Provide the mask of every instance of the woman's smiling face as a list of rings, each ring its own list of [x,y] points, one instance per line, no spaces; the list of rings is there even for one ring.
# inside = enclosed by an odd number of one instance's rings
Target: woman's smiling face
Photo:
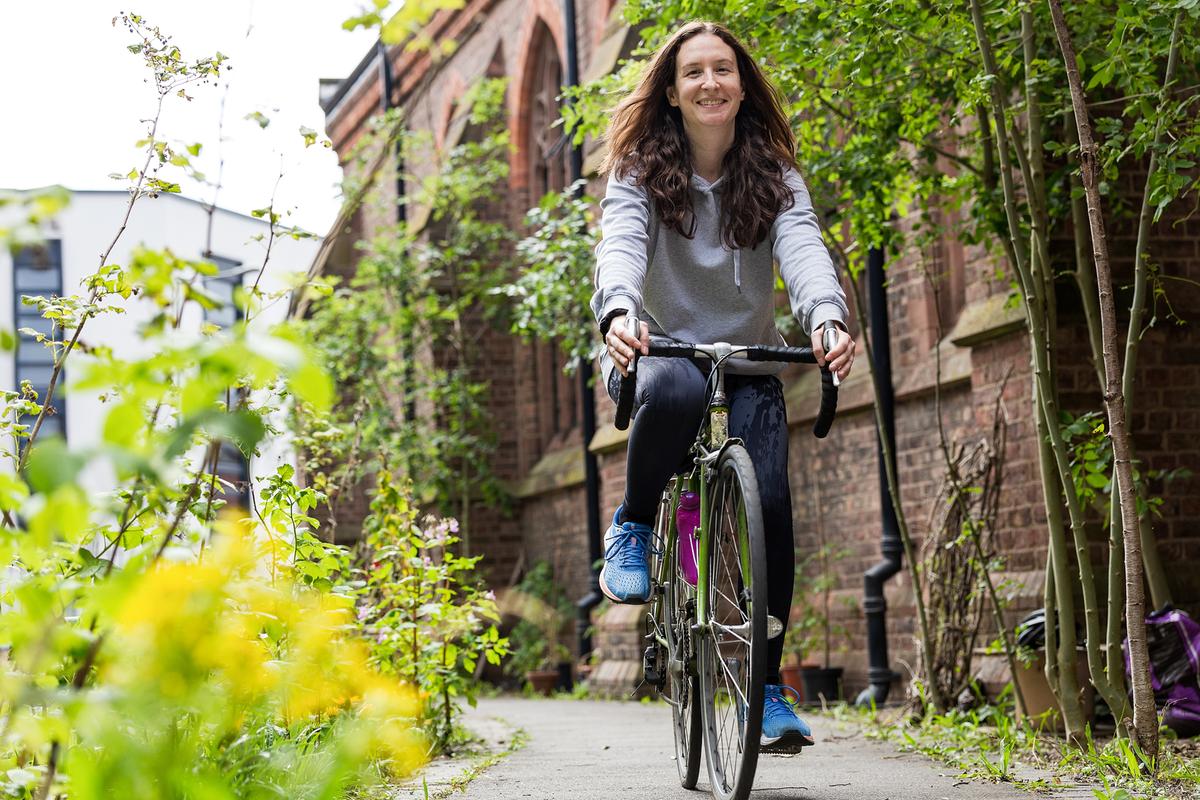
[[[666,89],[669,104],[680,108],[686,131],[697,132],[704,129],[721,128],[732,128],[741,102],[745,95],[738,70],[736,55],[731,47],[715,34],[702,33],[688,39],[681,45],[677,54],[674,84]]]

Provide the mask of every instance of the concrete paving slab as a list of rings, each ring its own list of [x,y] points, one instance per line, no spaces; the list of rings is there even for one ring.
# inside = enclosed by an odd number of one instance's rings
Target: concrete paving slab
[[[680,788],[674,761],[670,708],[662,703],[494,698],[481,700],[472,715],[484,718],[501,718],[526,732],[528,744],[471,782],[464,796],[472,800],[562,800],[616,798],[623,800],[695,800],[709,793],[704,765],[696,792]],[[920,755],[901,753],[886,743],[871,741],[834,722],[817,718],[813,727],[819,744],[797,756],[763,756],[751,796],[755,800],[1025,800],[1032,798],[1092,798],[1092,793],[1083,788],[1038,795],[1007,785],[963,780],[947,768]]]
[[[499,716],[470,712],[467,724],[476,740],[468,750],[435,759],[429,763],[417,774],[389,789],[383,800],[439,800],[453,796],[476,775],[480,773],[501,758],[513,745],[519,730]]]

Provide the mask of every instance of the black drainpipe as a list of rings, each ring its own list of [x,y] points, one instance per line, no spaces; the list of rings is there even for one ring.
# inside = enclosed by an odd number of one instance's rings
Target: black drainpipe
[[[869,686],[857,696],[856,706],[882,705],[887,699],[891,684],[897,677],[889,666],[886,617],[887,606],[882,585],[901,570],[903,549],[895,513],[888,491],[883,440],[877,437],[877,454],[882,527],[881,548],[883,560],[864,573],[864,611],[867,623]],[[895,454],[894,397],[892,378],[883,252],[880,248],[871,248],[868,253],[867,273],[870,332],[881,414],[890,452]]]
[[[597,564],[602,556],[598,460],[589,446],[596,433],[595,400],[593,390],[593,367],[590,359],[585,359],[579,364],[578,375],[582,417],[582,442],[585,471],[586,503],[590,592],[576,602],[577,616],[578,647],[580,658],[586,657],[592,651],[590,611],[604,599],[599,590],[599,574]],[[575,0],[564,0],[565,76],[565,87],[576,87],[579,82]],[[583,154],[581,145],[572,143],[570,147],[569,180],[572,185],[582,177]]]
[[[393,108],[394,84],[392,69],[387,47],[381,39],[377,43],[382,81],[381,108],[385,113]],[[402,225],[407,221],[405,195],[404,164],[402,139],[397,138],[394,155],[396,163],[395,185],[396,197],[396,222]],[[412,385],[412,358],[405,358],[402,370],[402,385],[406,388],[405,419],[410,420],[416,419],[415,402],[409,389]],[[410,340],[409,353],[415,352],[415,348]]]

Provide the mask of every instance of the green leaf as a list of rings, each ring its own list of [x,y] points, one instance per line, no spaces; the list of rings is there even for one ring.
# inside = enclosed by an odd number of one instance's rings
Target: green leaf
[[[103,439],[108,443],[129,449],[135,442],[143,427],[143,414],[139,403],[132,400],[127,400],[113,407],[105,419],[103,431]]]
[[[318,136],[318,132],[306,126],[300,126],[299,131],[306,148],[311,146],[317,142]]]
[[[86,457],[80,454],[70,452],[64,440],[57,436],[35,442],[27,466],[27,477],[34,490],[43,494],[50,494],[60,487],[73,484],[86,463]]]
[[[259,415],[247,410],[240,410],[233,413],[223,413],[217,412],[205,418],[200,427],[212,436],[226,439],[234,443],[245,457],[250,457],[266,433],[266,427]]]
[[[29,493],[27,486],[18,476],[5,472],[0,472],[0,511],[13,511],[19,508],[20,504],[28,497]]]
[[[332,404],[334,391],[332,381],[327,372],[309,360],[293,372],[290,377],[290,385],[297,396],[318,411],[328,410]]]

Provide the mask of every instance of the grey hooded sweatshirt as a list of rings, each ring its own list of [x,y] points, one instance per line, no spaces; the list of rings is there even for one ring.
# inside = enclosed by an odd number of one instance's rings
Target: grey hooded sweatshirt
[[[774,308],[774,262],[778,262],[792,310],[807,335],[827,321],[845,322],[848,313],[844,293],[821,234],[806,186],[796,170],[789,168],[784,179],[794,193],[794,206],[780,214],[770,229],[769,237],[754,248],[728,250],[721,241],[720,208],[725,181],[723,176],[711,183],[696,174],[690,179],[696,235],[691,240],[661,225],[649,194],[628,175],[622,178],[610,173],[606,195],[602,203],[602,239],[596,249],[595,291],[590,304],[598,322],[620,308],[648,323],[652,335],[663,335],[685,342],[781,345],[785,343],[776,326]],[[783,368],[781,364],[732,360],[729,372],[741,374],[775,374]],[[606,348],[600,359],[606,383],[613,367]]]

